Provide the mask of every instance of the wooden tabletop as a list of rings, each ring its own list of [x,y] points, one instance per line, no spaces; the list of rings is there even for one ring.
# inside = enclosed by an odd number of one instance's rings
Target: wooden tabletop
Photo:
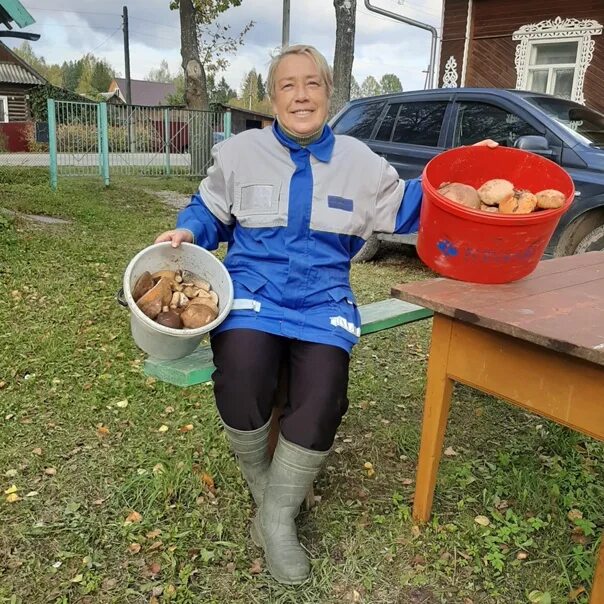
[[[531,275],[513,283],[493,285],[477,284],[441,278],[397,285],[392,288],[392,296],[433,310],[461,321],[478,325],[528,341],[599,364],[604,366],[604,251],[588,253],[542,261]]]

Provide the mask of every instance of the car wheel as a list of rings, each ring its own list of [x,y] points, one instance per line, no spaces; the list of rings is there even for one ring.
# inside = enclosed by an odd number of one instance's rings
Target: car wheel
[[[604,251],[604,225],[600,225],[587,234],[578,244],[575,250],[575,254],[583,253],[593,251]]]
[[[357,263],[366,262],[371,260],[376,254],[380,248],[381,242],[375,234],[370,236],[366,242],[356,255],[353,257],[352,262]]]

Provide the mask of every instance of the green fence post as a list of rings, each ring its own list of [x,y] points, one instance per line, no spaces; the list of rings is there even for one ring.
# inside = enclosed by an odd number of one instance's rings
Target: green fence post
[[[101,107],[97,106],[96,117],[97,115],[97,126],[98,164],[99,174],[102,178],[103,174],[103,163],[102,140],[101,115],[100,108]]]
[[[50,184],[53,191],[57,189],[58,176],[57,155],[57,143],[56,116],[55,103],[54,99],[47,98],[47,105],[48,132],[49,140],[49,156],[50,178]]]
[[[103,102],[99,103],[100,125],[101,135],[100,133],[101,147],[101,173],[105,186],[108,186],[110,182],[109,175],[109,156],[108,133],[108,127],[107,104]]]
[[[170,174],[170,148],[171,144],[170,127],[170,120],[169,109],[165,107],[164,112],[164,133],[165,155],[165,174],[169,176]]]
[[[224,126],[224,137],[225,139],[229,138],[232,134],[232,123],[231,119],[232,117],[231,112],[228,108],[227,110],[224,114],[223,118]]]

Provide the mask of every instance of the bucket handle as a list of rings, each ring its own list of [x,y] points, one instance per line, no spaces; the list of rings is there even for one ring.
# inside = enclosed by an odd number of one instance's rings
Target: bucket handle
[[[124,291],[122,286],[116,293],[116,301],[122,306],[127,308],[128,304],[124,296]]]

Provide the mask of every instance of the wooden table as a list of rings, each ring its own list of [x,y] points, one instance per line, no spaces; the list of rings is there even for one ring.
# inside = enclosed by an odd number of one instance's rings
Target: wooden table
[[[443,278],[394,286],[392,296],[435,310],[434,314],[413,514],[416,521],[427,521],[431,513],[435,484],[444,438],[454,382],[460,382],[597,439],[604,440],[604,251],[542,261],[531,275],[517,282],[499,285],[472,284]],[[604,604],[604,543],[600,548],[592,588],[590,604]]]

